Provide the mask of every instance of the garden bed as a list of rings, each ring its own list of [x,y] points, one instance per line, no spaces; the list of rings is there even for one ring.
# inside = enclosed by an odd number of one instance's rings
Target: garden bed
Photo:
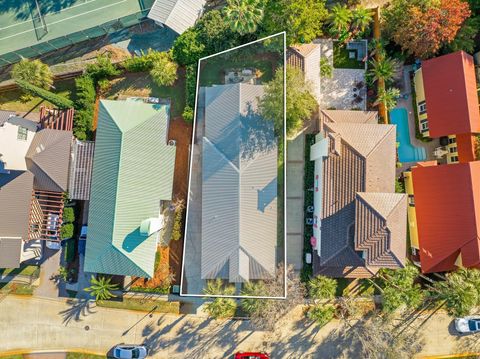
[[[175,302],[161,301],[150,299],[124,298],[121,300],[97,301],[97,306],[120,309],[124,309],[147,312],[169,313],[174,314],[180,314],[180,302]]]
[[[132,285],[129,289],[130,291],[151,293],[168,294],[170,291],[170,287],[172,280],[172,274],[169,265],[169,247],[158,246],[155,258],[155,272],[153,278],[149,279],[136,277],[132,277]]]
[[[355,57],[354,59],[349,58],[349,50],[346,49],[346,45],[337,41],[333,41],[333,64],[334,68],[355,69],[365,69],[365,65],[362,61],[358,61]]]

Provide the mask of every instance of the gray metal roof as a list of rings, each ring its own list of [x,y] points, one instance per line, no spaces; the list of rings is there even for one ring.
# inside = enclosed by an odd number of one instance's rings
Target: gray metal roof
[[[157,22],[164,24],[179,34],[183,33],[187,29],[195,24],[202,12],[206,0],[156,0],[151,9],[147,17]]]
[[[7,174],[0,174],[0,268],[5,268],[18,267],[21,248],[21,243],[19,239],[28,239],[28,229],[30,206],[32,196],[33,180],[33,174],[28,171],[11,171]],[[5,239],[5,237],[10,237],[10,239]]]
[[[44,129],[37,132],[26,155],[27,168],[35,175],[34,187],[38,190],[43,190],[57,192],[63,192],[67,191],[68,184],[69,166],[71,153],[72,131],[63,131],[48,129]]]
[[[84,200],[89,200],[90,196],[90,192],[92,175],[93,159],[95,144],[93,141],[84,141],[74,140],[72,151],[73,156],[70,171],[68,191],[71,199]]]
[[[8,118],[8,122],[14,125],[19,126],[26,128],[30,131],[32,132],[36,132],[39,126],[37,122],[28,119],[23,117],[17,116],[12,116]]]
[[[276,265],[277,219],[277,140],[274,133],[273,122],[266,121],[257,114],[257,98],[263,95],[263,86],[244,84],[216,86],[205,88],[205,134],[202,143],[202,222],[201,275],[202,279],[228,278],[231,283],[266,278],[274,274]]]

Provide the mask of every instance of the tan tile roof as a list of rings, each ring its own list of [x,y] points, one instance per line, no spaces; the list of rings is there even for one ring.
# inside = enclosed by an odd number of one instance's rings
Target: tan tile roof
[[[352,123],[344,122],[348,116],[337,116],[333,113],[332,118],[341,118],[339,122],[324,123],[323,128],[324,135],[329,139],[329,155],[323,161],[323,171],[322,182],[323,192],[321,222],[320,256],[314,260],[314,272],[333,276],[360,277],[369,276],[377,270],[380,265],[395,267],[401,266],[405,258],[406,234],[406,196],[394,193],[396,149],[395,126],[369,123],[374,116],[364,116],[366,123],[358,121]],[[355,237],[362,234],[359,246],[355,246]],[[363,258],[359,250],[366,250],[366,254]]]
[[[374,111],[365,111],[343,110],[322,110],[322,112],[331,122],[342,123],[363,123],[378,124],[378,112]]]
[[[311,43],[307,43],[309,44],[299,44],[289,47],[299,54],[304,57],[309,57],[307,56],[315,50],[315,49],[319,47],[319,44]]]

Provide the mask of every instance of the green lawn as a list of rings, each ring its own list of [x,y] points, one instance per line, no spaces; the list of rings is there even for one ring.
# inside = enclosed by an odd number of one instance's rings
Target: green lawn
[[[334,68],[360,69],[364,69],[366,65],[362,62],[355,59],[357,58],[351,59],[349,57],[349,52],[346,48],[345,44],[337,42],[333,42],[333,47],[334,52],[333,59],[333,64]]]
[[[101,301],[97,302],[98,306],[121,309],[125,309],[148,312],[152,311],[156,312],[165,313],[179,314],[180,306],[180,302],[171,302],[151,300],[145,300],[129,298],[123,298],[123,301],[108,300],[110,301]],[[155,310],[152,309],[156,306]]]
[[[2,269],[0,269],[0,275],[5,276],[9,275],[13,276],[18,275],[30,276],[34,274],[38,269],[39,267],[34,265],[30,265],[28,266],[22,266],[18,268]]]
[[[33,108],[33,112],[39,112],[39,104],[52,105],[47,102],[42,102],[41,104],[42,99],[38,97],[30,97],[27,101],[23,101],[22,97],[23,93],[20,89],[15,90],[5,91],[0,92],[0,110],[7,110],[21,112],[30,112]],[[56,93],[64,96],[71,99],[74,99],[75,89],[75,84],[73,79],[69,80],[59,81],[54,83],[55,90],[51,90]]]
[[[185,78],[183,73],[179,73],[179,77],[174,86],[159,86],[154,83],[148,73],[127,73],[111,81],[112,86],[105,96],[108,99],[117,99],[131,96],[134,97],[148,97],[169,98],[172,104],[171,113],[173,117],[181,116],[182,113],[185,106]]]
[[[9,294],[24,295],[29,296],[33,295],[33,290],[34,292],[35,287],[27,284],[22,284],[10,282],[8,283],[0,283],[0,294],[9,293]]]
[[[21,354],[18,354],[2,356],[0,353],[0,359],[22,359],[25,357]]]
[[[104,355],[87,354],[81,353],[74,353],[70,352],[72,353],[67,353],[66,359],[99,359],[108,358]]]

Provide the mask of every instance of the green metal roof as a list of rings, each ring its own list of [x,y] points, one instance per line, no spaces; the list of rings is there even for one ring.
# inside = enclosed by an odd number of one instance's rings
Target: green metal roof
[[[169,106],[146,104],[142,102],[102,100],[100,104],[93,168],[89,215],[89,227],[84,271],[108,274],[148,277],[153,276],[156,247],[156,234],[147,237],[140,234],[140,224],[146,219],[160,216],[160,200],[171,200],[176,148],[167,145],[168,115]]]

